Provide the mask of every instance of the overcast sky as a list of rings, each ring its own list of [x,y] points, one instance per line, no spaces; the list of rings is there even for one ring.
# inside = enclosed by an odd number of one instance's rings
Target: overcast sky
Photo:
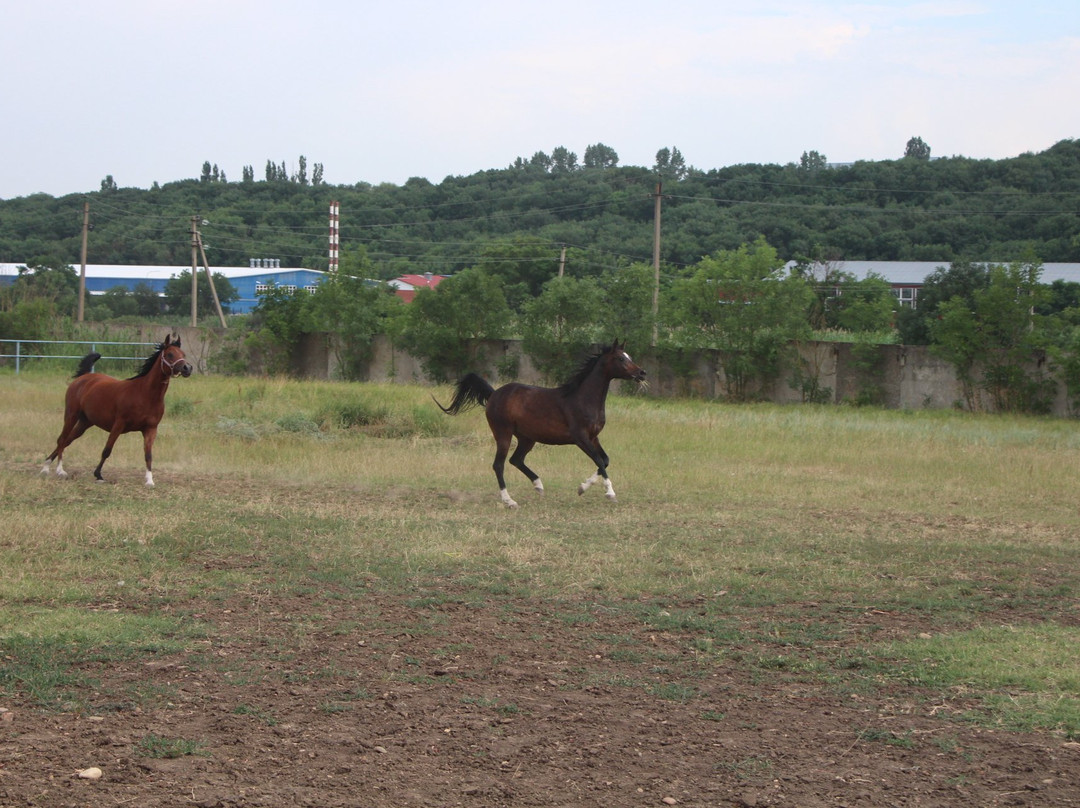
[[[704,170],[742,163],[790,163],[812,149],[834,162],[899,158],[912,135],[922,137],[935,155],[998,159],[1043,149],[1080,135],[1080,2],[965,0],[846,2],[819,0],[545,0],[379,0],[79,0],[0,0],[0,197],[96,191],[107,174],[120,186],[144,187],[197,176],[208,160],[237,182],[248,164],[262,180],[268,158],[295,171],[299,155],[322,165],[327,183],[432,181],[510,165],[516,158],[564,146],[582,158],[587,145],[602,143],[616,150],[621,165],[653,166],[658,149],[677,146],[688,164]]]

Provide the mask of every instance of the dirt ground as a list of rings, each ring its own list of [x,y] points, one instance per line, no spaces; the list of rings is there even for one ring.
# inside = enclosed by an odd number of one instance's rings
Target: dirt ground
[[[783,674],[755,675],[739,662],[701,664],[687,635],[657,632],[619,611],[578,603],[579,620],[567,619],[565,608],[509,598],[473,604],[451,599],[342,599],[331,626],[310,624],[305,602],[244,598],[230,603],[192,604],[214,632],[186,655],[86,665],[82,672],[96,687],[80,697],[92,708],[78,712],[45,712],[23,701],[0,702],[0,806],[666,806],[1080,806],[1080,744],[1051,734],[1019,734],[973,727],[955,720],[964,700],[935,704],[908,690],[894,697],[879,690],[863,695]],[[101,770],[99,780],[78,776],[92,766]]]

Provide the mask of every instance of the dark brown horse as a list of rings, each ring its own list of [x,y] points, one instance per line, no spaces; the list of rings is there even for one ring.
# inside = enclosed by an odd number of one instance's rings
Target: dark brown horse
[[[62,461],[64,449],[93,425],[109,433],[100,461],[94,471],[95,479],[103,481],[101,470],[117,439],[122,434],[138,430],[143,436],[146,470],[145,485],[153,488],[152,463],[152,448],[164,410],[164,398],[173,377],[190,377],[193,368],[182,350],[179,337],[174,342],[167,336],[136,375],[128,379],[120,380],[92,371],[94,363],[102,356],[94,351],[82,359],[66,393],[64,423],[54,451],[47,458],[42,474],[49,474],[51,462],[56,459],[56,476],[67,477]]]
[[[503,503],[512,508],[518,505],[507,493],[504,477],[505,461],[513,438],[517,437],[517,446],[509,462],[522,471],[540,494],[544,489],[539,476],[524,463],[525,457],[537,443],[553,445],[576,444],[596,465],[597,471],[579,486],[580,495],[601,477],[604,481],[607,498],[614,500],[615,494],[607,472],[609,460],[597,437],[605,425],[605,401],[612,379],[630,379],[643,382],[647,372],[634,363],[619,341],[588,359],[571,379],[558,388],[546,388],[510,382],[496,390],[485,380],[476,374],[467,374],[458,383],[455,395],[449,406],[438,405],[444,412],[453,415],[477,405],[484,406],[488,422],[496,443],[496,452],[493,466]]]

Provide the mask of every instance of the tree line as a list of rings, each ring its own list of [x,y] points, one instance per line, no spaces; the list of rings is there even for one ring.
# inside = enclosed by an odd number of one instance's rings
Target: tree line
[[[688,165],[678,149],[661,149],[652,168],[619,166],[615,150],[600,143],[586,149],[584,162],[565,148],[517,159],[509,167],[433,183],[416,177],[403,184],[332,186],[279,177],[268,160],[267,180],[229,182],[208,162],[202,179],[143,190],[115,187],[59,199],[41,195],[0,202],[0,257],[35,267],[0,294],[0,334],[26,338],[32,323],[58,323],[70,312],[72,216],[87,197],[97,214],[91,239],[91,262],[187,264],[191,211],[207,218],[203,233],[209,253],[226,266],[276,252],[284,263],[323,269],[328,200],[341,203],[342,270],[311,295],[272,290],[229,336],[233,360],[222,359],[222,370],[237,369],[257,355],[270,372],[286,371],[290,352],[305,333],[335,333],[344,375],[361,377],[370,335],[383,332],[420,358],[432,378],[451,378],[469,365],[475,340],[518,337],[537,366],[556,381],[589,345],[618,336],[663,355],[677,369],[693,351],[710,351],[733,399],[749,399],[781,371],[790,345],[812,338],[844,339],[865,347],[891,341],[931,345],[957,367],[972,403],[989,399],[997,409],[1044,410],[1053,377],[1080,386],[1080,369],[1071,370],[1072,347],[1079,347],[1076,284],[1040,284],[1042,261],[1077,260],[1077,198],[1080,193],[1080,144],[1065,140],[1040,154],[999,161],[930,158],[929,145],[914,137],[898,160],[833,167],[816,151],[787,166],[737,166],[705,172]],[[921,292],[919,309],[900,308],[883,278],[856,279],[843,271],[843,260],[941,259]],[[93,301],[90,319],[186,312],[190,306],[190,274],[181,273],[164,298],[116,290]],[[422,291],[409,307],[369,281],[423,270],[451,276],[434,291]],[[653,213],[658,189],[664,209],[659,286],[651,262]],[[824,398],[809,367],[787,380],[811,400]],[[219,273],[215,284],[226,307],[236,293]],[[1045,357],[1033,375],[1023,358]]]
[[[660,257],[666,266],[683,267],[720,250],[730,250],[763,236],[786,259],[1007,262],[1018,259],[1033,245],[1044,262],[1080,261],[1080,142],[1067,139],[1042,152],[1000,160],[947,157],[929,160],[929,146],[909,143],[899,159],[834,166],[821,153],[808,151],[788,164],[748,164],[705,170],[691,166],[676,147],[660,149],[654,166],[621,166],[614,148],[599,143],[587,147],[583,162],[565,146],[514,160],[508,167],[434,181],[414,176],[403,184],[328,184],[320,162],[310,177],[303,156],[294,169],[268,159],[264,179],[257,180],[250,164],[239,181],[227,181],[215,162],[206,161],[196,177],[143,189],[123,187],[111,174],[100,190],[56,198],[43,194],[0,200],[0,261],[42,264],[77,263],[80,251],[83,202],[91,202],[90,263],[189,265],[188,227],[192,214],[208,221],[202,232],[211,262],[220,266],[245,265],[250,257],[275,257],[288,266],[326,269],[327,210],[331,200],[341,203],[340,237],[343,250],[364,250],[381,278],[415,271],[449,274],[473,264],[479,252],[495,241],[532,240],[556,252],[563,244],[588,252],[589,262],[570,269],[575,275],[600,274],[605,266],[652,258],[655,190],[661,184],[663,211]]]

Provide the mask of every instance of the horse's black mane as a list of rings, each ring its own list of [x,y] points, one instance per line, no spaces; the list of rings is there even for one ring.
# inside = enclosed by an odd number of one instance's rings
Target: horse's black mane
[[[164,342],[157,344],[157,350],[145,360],[143,365],[137,373],[129,378],[132,379],[143,377],[149,373],[152,369],[165,348]]]
[[[589,357],[585,360],[571,378],[562,384],[558,389],[563,395],[568,396],[576,392],[592,372],[599,361],[604,355],[611,352],[612,349],[610,345],[600,352]]]

